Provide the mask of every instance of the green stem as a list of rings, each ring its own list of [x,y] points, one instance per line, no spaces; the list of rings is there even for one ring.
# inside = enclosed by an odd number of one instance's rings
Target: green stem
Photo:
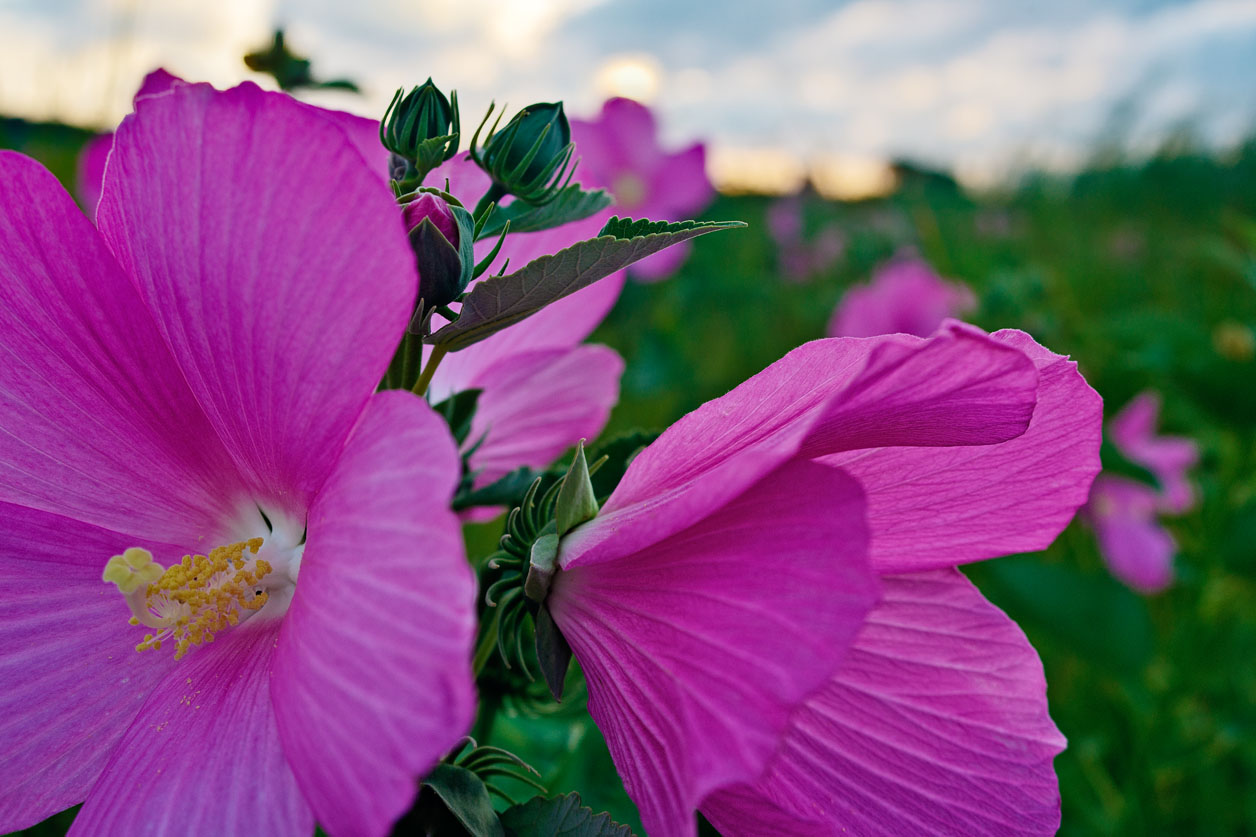
[[[499,620],[496,617],[497,613],[486,613],[483,620],[484,628],[481,639],[476,649],[473,659],[473,676],[478,677],[490,659],[496,648],[497,642]]]
[[[507,193],[505,189],[495,182],[490,187],[488,191],[478,202],[473,213],[473,217],[477,224],[490,205],[498,203]]]
[[[423,369],[412,391],[417,395],[421,397],[425,395],[429,385],[436,370],[448,350],[443,345],[435,345],[427,364]]]

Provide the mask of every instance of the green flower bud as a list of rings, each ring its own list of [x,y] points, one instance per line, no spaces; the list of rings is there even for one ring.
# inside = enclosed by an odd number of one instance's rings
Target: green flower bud
[[[499,131],[494,127],[478,154],[472,141],[472,157],[490,176],[499,191],[538,205],[549,201],[564,184],[564,177],[574,149],[571,139],[570,127],[561,102],[530,105],[519,112]]]
[[[460,124],[456,93],[452,93],[452,102],[429,80],[405,94],[404,88],[397,91],[381,123],[380,132],[381,143],[392,153],[392,172],[394,179],[410,187],[417,186],[429,171],[455,155],[459,146]]]

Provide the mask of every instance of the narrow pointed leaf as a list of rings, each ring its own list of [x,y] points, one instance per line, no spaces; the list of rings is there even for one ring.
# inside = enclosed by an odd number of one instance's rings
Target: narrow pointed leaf
[[[566,186],[549,202],[539,207],[522,200],[516,200],[508,206],[495,208],[476,238],[486,238],[500,233],[509,220],[512,232],[533,232],[552,228],[587,218],[612,205],[614,199],[604,190],[585,191],[577,182]]]
[[[427,343],[445,346],[449,352],[463,349],[537,312],[546,306],[665,248],[710,232],[746,226],[743,222],[657,222],[612,218],[597,238],[578,243],[555,254],[538,258],[514,273],[482,280],[467,295],[457,320],[426,338]]]
[[[591,809],[582,805],[578,793],[570,793],[549,799],[536,797],[522,804],[511,807],[500,815],[507,837],[634,837],[628,826],[615,823],[608,813],[594,814]]]

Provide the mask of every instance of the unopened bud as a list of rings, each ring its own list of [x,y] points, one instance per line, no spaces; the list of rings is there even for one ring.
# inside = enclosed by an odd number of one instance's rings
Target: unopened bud
[[[571,139],[570,127],[561,102],[535,104],[521,110],[501,130],[492,132],[478,153],[473,149],[473,158],[490,176],[500,190],[534,204],[540,204],[550,200],[562,185],[574,148]]]

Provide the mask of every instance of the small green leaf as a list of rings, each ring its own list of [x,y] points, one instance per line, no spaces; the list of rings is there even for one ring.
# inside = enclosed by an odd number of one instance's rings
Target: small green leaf
[[[483,279],[467,293],[457,320],[425,338],[426,343],[444,345],[449,352],[463,349],[537,312],[546,306],[665,248],[710,232],[746,226],[743,222],[704,222],[690,221],[671,223],[612,218],[598,238],[583,241],[552,255],[542,256],[514,273]]]
[[[575,527],[595,517],[599,509],[594,492],[584,451],[584,441],[580,440],[577,446],[576,453],[557,497],[555,512],[558,537],[562,536]]]
[[[461,492],[453,498],[452,507],[455,512],[471,507],[480,506],[488,507],[497,506],[515,507],[519,505],[523,496],[539,474],[531,468],[525,466],[512,471],[490,484],[477,489]]]
[[[460,447],[466,439],[477,407],[480,389],[469,389],[457,393],[435,405],[433,409],[447,421],[451,432]]]
[[[569,184],[558,192],[551,201],[541,206],[536,206],[517,199],[508,206],[495,208],[477,238],[486,238],[500,233],[509,220],[511,232],[531,232],[549,229],[590,217],[613,204],[613,198],[604,190],[585,191],[579,184]]]
[[[538,610],[535,619],[535,637],[538,662],[547,685],[556,701],[561,701],[567,672],[572,656],[572,650],[554,621],[548,609],[543,604]]]
[[[575,792],[548,799],[538,796],[520,805],[513,806],[501,814],[501,822],[505,829],[507,837],[633,837],[630,827],[613,822],[608,813],[594,814],[590,808],[582,806],[580,796]]]
[[[472,837],[504,837],[504,832],[495,812],[487,789],[482,780],[470,770],[450,764],[440,763],[422,781],[423,786],[432,790],[450,812]]]

